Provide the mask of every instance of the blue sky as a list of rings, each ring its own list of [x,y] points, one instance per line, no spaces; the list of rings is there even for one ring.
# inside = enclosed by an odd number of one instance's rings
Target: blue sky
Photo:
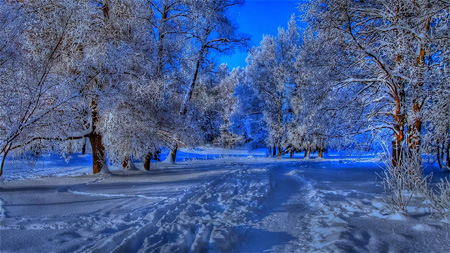
[[[238,23],[240,31],[251,36],[251,46],[258,46],[264,34],[275,35],[277,34],[278,27],[286,27],[291,16],[294,12],[297,16],[300,14],[297,8],[299,0],[246,0],[246,3],[239,9],[235,15],[236,17],[235,21]],[[236,52],[232,55],[223,57],[220,60],[221,63],[227,63],[230,68],[231,69],[239,66],[244,67],[246,66],[245,59],[248,53],[244,52]]]

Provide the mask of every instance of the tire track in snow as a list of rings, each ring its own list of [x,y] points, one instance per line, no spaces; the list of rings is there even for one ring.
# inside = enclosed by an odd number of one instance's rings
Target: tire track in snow
[[[231,171],[211,182],[190,187],[179,198],[163,200],[156,204],[161,208],[153,208],[157,205],[148,206],[140,212],[148,211],[136,226],[99,238],[96,243],[88,247],[81,249],[81,251],[104,252],[121,252],[128,251],[137,252],[160,251],[164,252],[183,251],[190,251],[197,252],[204,249],[223,251],[231,250],[233,246],[239,239],[239,235],[233,227],[251,222],[251,213],[261,205],[261,201],[269,191],[269,181],[266,169],[239,169]]]
[[[297,167],[293,168],[284,163],[280,164],[269,166],[269,172],[272,191],[263,204],[264,206],[259,214],[261,218],[253,225],[249,227],[244,239],[237,252],[263,252],[267,251],[280,252],[309,252],[307,245],[311,239],[310,230],[308,226],[308,222],[304,217],[312,212],[306,196],[309,194],[309,183],[306,179],[295,176],[294,172]]]
[[[147,199],[149,200],[162,199],[162,200],[167,199],[167,197],[163,197],[153,196],[151,197],[143,195],[138,194],[138,195],[117,194],[111,194],[93,193],[76,191],[69,189],[68,192],[73,194],[86,196],[97,197],[108,197],[115,198],[119,197],[128,198],[137,198],[135,197]]]
[[[134,217],[133,222],[134,220],[135,225],[125,230],[121,230],[109,235],[100,234],[95,240],[94,244],[89,245],[80,249],[79,252],[84,252],[88,251],[93,252],[111,252],[121,247],[124,248],[128,248],[127,251],[137,251],[143,242],[146,236],[152,235],[158,231],[156,224],[159,220],[163,219],[165,215],[177,206],[184,202],[188,201],[195,193],[203,188],[208,184],[200,186],[192,186],[185,190],[183,192],[181,196],[176,197],[176,199],[170,198],[143,206],[132,211],[131,215],[127,215],[130,217]],[[118,217],[119,222],[121,222],[122,218]]]
[[[239,240],[240,234],[235,228],[252,222],[252,216],[255,209],[259,208],[263,198],[269,193],[269,181],[266,169],[245,169],[234,171],[222,177],[222,179],[209,186],[205,191],[195,195],[180,208],[181,211],[174,217],[160,224],[162,228],[153,237],[165,238],[168,236],[175,234],[179,235],[177,239],[172,241],[160,240],[157,243],[151,244],[153,238],[147,238],[145,244],[141,249],[140,252],[151,250],[167,252],[180,251],[189,251],[196,252],[204,250],[209,250],[223,252],[230,251]]]
[[[174,222],[188,205],[196,200],[206,192],[217,185],[228,177],[230,173],[228,173],[223,176],[206,185],[198,186],[193,186],[186,190],[184,195],[176,201],[172,203],[169,201],[162,203],[163,208],[157,209],[147,216],[153,216],[151,222],[141,227],[133,234],[123,240],[121,244],[117,245],[118,246],[111,251],[116,252],[146,250],[154,250],[159,247],[164,247],[168,241],[164,239],[165,228]]]

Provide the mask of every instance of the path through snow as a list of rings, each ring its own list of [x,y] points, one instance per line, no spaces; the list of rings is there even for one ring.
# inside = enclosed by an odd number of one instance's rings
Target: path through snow
[[[287,252],[336,251],[405,251],[450,252],[448,223],[430,219],[427,215],[392,216],[385,208],[380,199],[382,189],[375,174],[380,169],[374,163],[342,163],[338,160],[324,161],[313,160],[253,159],[236,158],[227,160],[196,162],[174,165],[165,165],[151,172],[114,170],[115,175],[94,175],[55,177],[44,177],[3,182],[0,186],[0,252],[173,252],[177,251],[260,252],[264,251]],[[426,243],[433,237],[433,244]]]

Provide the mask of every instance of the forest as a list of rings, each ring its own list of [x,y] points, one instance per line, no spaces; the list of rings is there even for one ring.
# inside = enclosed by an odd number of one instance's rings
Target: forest
[[[370,179],[376,178],[373,197],[382,198],[386,210],[409,223],[412,204],[426,203],[427,220],[418,222],[423,233],[441,232],[448,239],[450,215],[450,35],[450,0],[311,0],[298,3],[298,13],[286,18],[286,26],[278,28],[277,35],[264,35],[259,45],[253,45],[249,34],[241,32],[234,15],[245,4],[243,0],[0,0],[0,151],[1,159],[0,176],[14,170],[14,161],[31,160],[36,164],[48,154],[61,156],[67,162],[78,157],[89,158],[89,171],[76,175],[87,181],[106,177],[118,184],[115,193],[89,193],[91,197],[124,197],[118,180],[130,185],[156,179],[160,172],[176,178],[190,177],[190,170],[211,166],[206,174],[212,176],[221,171],[220,161],[208,161],[208,152],[243,152],[250,155],[264,153],[255,163],[231,159],[227,173],[238,173],[207,182],[221,198],[231,184],[250,191],[253,186],[240,183],[258,181],[248,200],[245,193],[233,193],[247,206],[281,204],[254,197],[270,190],[271,179],[301,188],[325,182],[318,173],[322,162],[330,175],[348,161],[341,154],[351,153],[348,167],[342,170],[357,175],[352,166],[368,168]],[[203,220],[191,239],[173,242],[156,238],[170,238],[168,233],[183,234],[186,229],[167,228],[166,234],[150,237],[141,236],[142,241],[110,248],[96,244],[90,248],[54,248],[55,251],[174,251],[263,251],[251,240],[235,249],[236,242],[244,240],[243,231],[230,235],[239,222],[230,214],[222,214],[234,223],[215,226]],[[352,246],[332,248],[327,244],[318,246],[271,248],[275,251],[348,251],[425,250],[425,248],[395,248],[395,239],[390,238],[388,250],[376,243],[360,246],[354,239]],[[8,223],[7,198],[0,197],[1,230],[0,251],[21,251],[23,246],[5,242],[13,225]],[[180,151],[205,149],[206,164],[179,160]],[[238,51],[247,53],[246,65],[230,69],[221,59]],[[293,183],[269,168],[280,163],[296,173],[300,181]],[[233,228],[221,234],[229,242],[222,244],[218,241],[201,237],[204,230],[209,237],[227,225]],[[302,165],[310,164],[312,182],[306,175],[299,176],[294,164]],[[170,202],[168,197],[163,206],[189,210],[196,205]],[[368,164],[359,165],[355,157],[374,154]],[[0,188],[2,195],[15,193],[6,184],[14,182],[6,180]],[[201,196],[194,200],[205,210],[213,209]],[[449,245],[444,242],[431,251],[446,251]],[[88,198],[86,194],[70,188],[69,192]],[[241,217],[251,217],[256,207]],[[122,180],[105,175],[123,175]],[[350,227],[353,222],[339,216]],[[153,203],[147,195],[137,196]],[[236,180],[222,185],[220,180]],[[39,182],[20,183],[17,189],[25,185]],[[319,195],[323,199],[333,200],[327,195]],[[178,220],[166,218],[171,225]],[[196,196],[187,194],[183,198],[190,199]],[[309,227],[320,227],[318,221]],[[324,236],[324,241],[337,241]],[[196,192],[188,187],[185,192]]]

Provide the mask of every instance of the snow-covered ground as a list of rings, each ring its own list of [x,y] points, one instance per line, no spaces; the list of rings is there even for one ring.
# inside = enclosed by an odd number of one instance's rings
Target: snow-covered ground
[[[383,189],[376,174],[382,171],[371,156],[360,159],[349,158],[345,159],[330,154],[326,159],[289,159],[266,158],[262,150],[248,156],[244,151],[227,152],[202,149],[188,151],[199,155],[214,154],[223,159],[197,159],[176,164],[152,163],[152,171],[126,171],[112,166],[112,174],[91,175],[87,157],[75,157],[70,164],[65,166],[52,156],[34,169],[27,168],[25,163],[11,163],[6,167],[4,180],[0,185],[0,252],[150,252],[154,251],[171,252],[183,251],[254,252],[272,251],[277,252],[356,251],[385,252],[450,252],[450,225],[444,221],[430,218],[425,207],[418,206],[408,214],[393,214],[385,206],[382,200]]]

